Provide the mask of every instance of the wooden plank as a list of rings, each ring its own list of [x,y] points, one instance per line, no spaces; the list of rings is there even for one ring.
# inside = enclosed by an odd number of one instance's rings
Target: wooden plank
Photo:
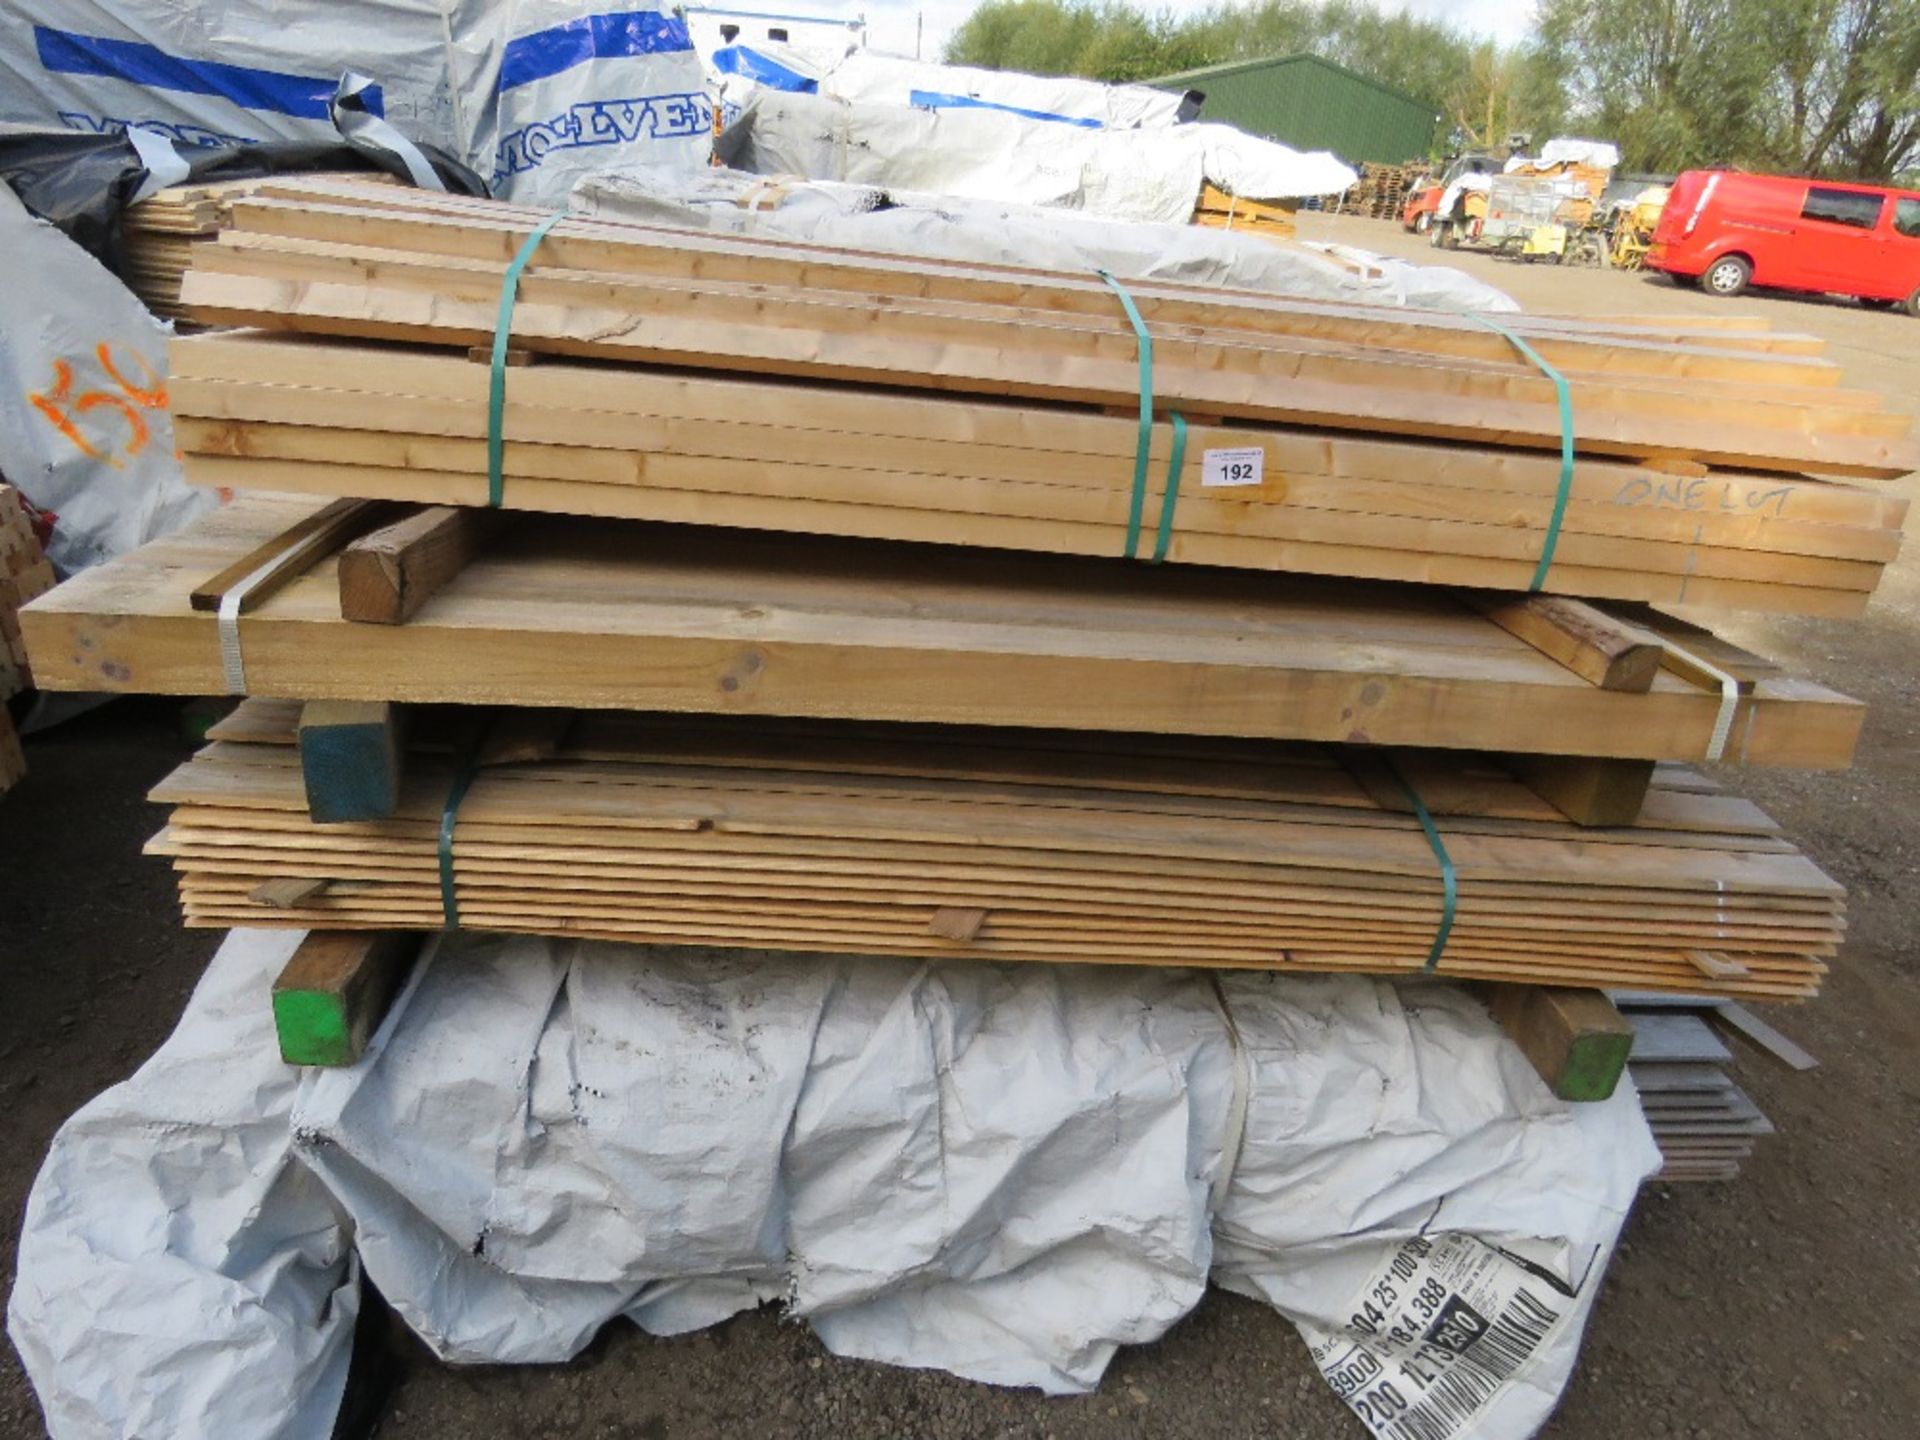
[[[1716,1007],[1712,1013],[1714,1019],[1727,1026],[1793,1070],[1804,1072],[1818,1067],[1820,1063],[1817,1058],[1742,1005],[1728,1003]]]
[[[1732,1059],[1731,1053],[1699,1016],[1682,1012],[1640,1012],[1628,1011],[1627,1015],[1634,1032],[1633,1058],[1637,1061],[1704,1061],[1721,1063]]]
[[[1740,977],[1747,971],[1745,966],[1718,952],[1702,949],[1690,949],[1685,954],[1689,962],[1711,979],[1720,980]]]
[[[1613,619],[1595,607],[1567,597],[1548,595],[1513,596],[1466,590],[1462,597],[1482,614],[1601,689],[1645,693],[1660,668],[1664,648],[1657,638],[1634,626]]]
[[[193,610],[216,612],[224,596],[250,579],[240,604],[241,614],[257,607],[320,560],[334,552],[388,508],[376,501],[346,498],[330,502],[269,537],[192,589],[189,599]]]
[[[356,1064],[400,985],[418,949],[420,936],[405,931],[371,932],[313,931],[306,936],[272,985],[272,1009],[282,1058],[291,1065],[339,1067]]]
[[[298,725],[298,748],[308,813],[316,823],[338,823],[382,819],[395,813],[401,786],[404,722],[401,707],[385,701],[311,700],[302,709]]]
[[[325,878],[305,877],[286,877],[264,881],[252,887],[246,895],[251,903],[264,905],[279,909],[291,908],[324,894],[332,883]]]
[[[1489,1010],[1556,1096],[1567,1101],[1586,1102],[1605,1100],[1613,1094],[1633,1046],[1633,1030],[1607,998],[1597,990],[1504,985],[1486,991]]]
[[[944,906],[935,910],[927,925],[931,934],[958,942],[971,942],[976,938],[987,920],[989,912],[985,908]]]
[[[340,620],[337,576],[324,563],[241,621],[249,681],[259,693],[295,697],[922,721],[1300,739],[1522,752],[1541,746],[1625,758],[1694,759],[1704,756],[1720,707],[1719,695],[1662,674],[1644,696],[1599,690],[1444,596],[1331,581],[1120,567],[1062,559],[675,533],[529,517],[452,581],[408,626],[358,626]],[[310,502],[250,496],[152,545],[81,573],[22,612],[44,688],[201,694],[224,687],[216,626],[187,603],[193,575],[210,573],[307,514]],[[1728,757],[1750,763],[1845,764],[1859,735],[1860,706],[1821,687],[1783,678],[1760,681],[1740,700]]]
[[[349,543],[341,553],[338,571],[342,617],[351,621],[386,624],[403,624],[471,560],[480,547],[492,515],[476,508],[428,507]]]
[[[1634,824],[1640,817],[1654,774],[1653,761],[1543,755],[1514,757],[1511,762],[1515,776],[1574,823],[1586,826],[1620,826]]]

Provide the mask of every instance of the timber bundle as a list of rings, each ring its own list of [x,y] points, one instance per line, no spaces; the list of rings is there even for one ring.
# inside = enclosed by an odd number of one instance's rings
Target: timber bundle
[[[158,792],[188,922],[372,932],[468,928],[756,948],[1045,961],[1435,973],[1479,981],[1765,999],[1812,995],[1844,934],[1844,895],[1765,815],[1690,764],[1845,766],[1862,708],[1725,640],[1669,606],[1858,615],[1897,549],[1905,502],[1874,487],[1916,465],[1907,421],[1844,381],[1817,341],[1738,319],[1475,317],[678,232],[334,179],[260,182],[190,254],[181,305],[208,332],[175,341],[171,396],[190,480],[247,493],[190,529],[75,578],[26,616],[45,687],[252,696]],[[1547,1075],[1537,1037],[1583,1031],[1577,1006],[1520,1012],[1494,1007]]]
[[[231,203],[271,182],[261,176],[165,187],[130,206],[124,214],[126,265],[123,278],[153,313],[170,319],[181,318],[180,292],[184,276],[192,264],[195,247],[212,241],[231,221]],[[382,176],[375,173],[356,177],[360,185],[385,183]]]
[[[1135,329],[1101,278],[903,259],[568,219],[548,231],[520,276],[511,329],[518,357],[500,426],[499,502],[509,508],[1098,555],[1161,553],[1174,562],[1522,590],[1532,584],[1551,539],[1550,590],[1594,597],[1843,616],[1859,614],[1896,546],[1905,503],[1843,478],[1890,478],[1920,465],[1905,416],[1850,388],[1812,340],[1761,331],[1515,317],[1505,322],[1159,284],[1126,286],[1153,345],[1145,381]],[[171,391],[190,480],[209,485],[471,505],[489,503],[489,369],[465,354],[494,338],[502,271],[542,216],[495,203],[340,180],[267,185],[234,203],[218,244],[197,246],[182,292],[191,318],[252,329],[178,342]],[[1568,421],[1554,381],[1515,346],[1516,337],[1562,374],[1572,395]],[[1158,414],[1144,445],[1136,417],[1144,382]],[[1561,498],[1563,432],[1581,458]]]
[[[150,310],[166,318],[180,317],[180,288],[195,247],[214,238],[230,218],[230,200],[257,187],[254,180],[167,187],[128,208],[124,221],[128,283]]]
[[[932,955],[963,945],[982,958],[1251,966],[1384,972],[1421,969],[1441,915],[1431,850],[1396,787],[1401,776],[1447,818],[1447,848],[1474,903],[1462,910],[1446,945],[1446,970],[1459,978],[1692,988],[1712,964],[1725,993],[1780,998],[1810,994],[1840,934],[1839,891],[1753,807],[1680,770],[1655,781],[1641,826],[1579,831],[1497,764],[1455,758],[1382,770],[1312,745],[1138,747],[1061,733],[829,729],[545,711],[533,720],[509,714],[461,802],[454,917],[465,927],[602,938]],[[393,816],[375,830],[341,831],[311,821],[296,744],[298,718],[243,710],[153,796],[176,809],[152,850],[177,862],[189,924],[438,928],[445,919],[437,840],[458,746],[408,756]],[[272,883],[326,881],[290,902]]]

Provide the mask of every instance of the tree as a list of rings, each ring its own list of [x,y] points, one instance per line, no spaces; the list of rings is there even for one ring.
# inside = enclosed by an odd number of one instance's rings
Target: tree
[[[1516,48],[1470,37],[1443,23],[1384,12],[1365,0],[1240,0],[1180,21],[1110,0],[986,0],[954,35],[947,57],[954,62],[1116,81],[1145,79],[1225,61],[1310,52],[1432,102],[1449,116],[1456,147],[1496,146],[1512,132],[1527,132],[1542,140],[1570,128],[1618,144],[1629,169],[1668,171],[1713,164],[1881,180],[1920,168],[1920,0],[1540,0],[1535,35]]]
[[[1500,142],[1512,129],[1550,131],[1564,111],[1561,85],[1550,54],[1532,46],[1503,50],[1434,21],[1384,13],[1364,0],[1262,0],[1218,6],[1182,22],[1112,3],[1096,5],[1083,0],[986,0],[955,33],[945,55],[950,62],[1116,81],[1136,81],[1229,61],[1309,52],[1429,101],[1455,119],[1456,133],[1476,144]]]
[[[1659,171],[1720,163],[1821,175],[1883,179],[1920,161],[1920,7],[1911,0],[1543,0],[1539,25],[1545,46],[1564,67],[1573,106],[1593,127],[1620,142],[1629,166]]]
[[[1797,152],[1798,168],[1807,172],[1881,179],[1920,162],[1920,8],[1910,0],[1769,0],[1761,5],[1781,63],[1770,100]]]
[[[1065,3],[1061,0],[990,0],[976,9],[950,40],[945,56],[950,62],[1048,75],[1077,75],[1108,81],[1145,80],[1181,67],[1167,54],[1166,43],[1172,27],[1125,6]]]

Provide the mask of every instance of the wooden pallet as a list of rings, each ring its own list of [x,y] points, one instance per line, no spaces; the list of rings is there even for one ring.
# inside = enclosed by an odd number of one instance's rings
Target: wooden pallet
[[[1428,166],[1421,160],[1398,165],[1370,162],[1362,162],[1355,184],[1339,195],[1333,205],[1324,207],[1334,213],[1365,218],[1399,220],[1414,184],[1428,175]]]
[[[310,545],[313,501],[253,495],[209,515],[179,533],[80,574],[24,614],[39,681],[45,688],[201,695],[229,688],[215,609],[225,588],[289,546],[298,563],[234,623],[248,691],[282,697],[600,707],[1230,735],[1650,760],[1703,758],[1723,707],[1722,688],[1681,666],[1644,672],[1644,691],[1605,688],[1606,669],[1578,670],[1587,639],[1437,590],[940,549],[517,516],[403,626],[343,620],[339,560]],[[1686,630],[1681,646],[1740,672],[1727,759],[1832,767],[1849,762],[1862,718],[1858,703]]]
[[[470,928],[714,945],[1099,963],[1188,964],[1398,973],[1423,967],[1442,911],[1437,861],[1415,817],[1383,805],[1344,753],[1313,746],[1160,745],[1120,736],[747,724],[597,713],[560,727],[542,757],[481,765],[458,803],[453,856],[458,922]],[[1728,830],[1728,807],[1676,776],[1663,789],[1660,824],[1600,831],[1573,828],[1494,764],[1457,758],[1413,763],[1409,772],[1435,808],[1459,882],[1459,912],[1439,970],[1459,978],[1676,989],[1786,998],[1812,993],[1843,929],[1840,888],[1759,822]],[[315,825],[285,714],[250,706],[151,797],[175,808],[151,850],[175,860],[188,924],[437,929],[444,921],[438,839],[463,754],[487,755],[485,741],[435,744],[428,729],[409,758],[395,817],[370,824]],[[255,899],[263,884],[289,879],[325,885],[290,904]],[[1741,971],[1708,978],[1688,955],[1708,944]]]

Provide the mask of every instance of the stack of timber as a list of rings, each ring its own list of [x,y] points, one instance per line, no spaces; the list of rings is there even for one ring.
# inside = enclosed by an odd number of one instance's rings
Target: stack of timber
[[[264,181],[258,178],[167,186],[127,209],[123,222],[130,286],[153,313],[169,319],[179,318],[182,277],[191,265],[194,246],[212,240],[229,220],[232,201],[257,189]],[[378,183],[375,176],[363,176],[360,183]]]
[[[1136,489],[1140,342],[1100,278],[878,255],[570,219],[546,234],[520,279],[511,344],[535,363],[508,371],[500,502],[508,508],[1106,556],[1163,549],[1177,563],[1520,590],[1534,582],[1557,506],[1562,422],[1556,387],[1504,337],[1470,317],[1144,283],[1129,288],[1152,337],[1156,420],[1144,479]],[[466,505],[488,503],[488,367],[467,352],[493,339],[502,269],[541,217],[493,202],[337,181],[280,182],[232,204],[232,225],[197,251],[183,291],[192,318],[276,333],[190,336],[175,343],[172,392],[189,478],[205,485]],[[1543,588],[1586,597],[1844,616],[1859,614],[1898,544],[1905,502],[1843,478],[1884,479],[1915,467],[1908,418],[1841,384],[1815,341],[1748,328],[1508,317],[1571,387],[1575,467]],[[1181,473],[1168,482],[1176,410],[1189,425]]]
[[[612,713],[509,713],[472,740],[428,715],[414,725],[390,819],[318,825],[296,743],[297,707],[249,702],[212,732],[216,739],[152,793],[174,811],[150,850],[174,859],[189,926],[272,925],[350,929],[470,928],[638,941],[1014,960],[1410,973],[1427,965],[1443,906],[1430,843],[1370,751],[1052,732],[740,722]],[[1443,824],[1462,899],[1437,972],[1461,978],[1794,998],[1812,994],[1842,932],[1840,890],[1745,802],[1707,792],[1684,770],[1660,776],[1640,825],[1591,831],[1572,825],[1491,760],[1410,752],[1396,763]]]
[[[10,788],[25,773],[25,758],[7,702],[33,684],[19,617],[20,607],[53,587],[56,577],[42,550],[22,496],[15,488],[0,481],[0,794]]]
[[[129,208],[123,218],[130,286],[152,312],[166,318],[179,318],[181,281],[191,264],[193,246],[211,240],[227,221],[231,199],[253,187],[257,180],[166,187]]]
[[[1294,217],[1297,204],[1290,202],[1283,204],[1246,199],[1228,193],[1208,182],[1204,182],[1192,219],[1192,224],[1253,234],[1276,240],[1292,240],[1296,232]]]
[[[1514,992],[1496,1012],[1567,1098],[1597,1099],[1627,1064],[1628,1037],[1597,989],[1792,1000],[1812,995],[1844,932],[1844,895],[1759,812],[1681,763],[1849,764],[1861,707],[1664,613],[1669,604],[1856,615],[1897,549],[1905,503],[1871,485],[1915,466],[1907,419],[1844,385],[1817,341],[1737,319],[1504,317],[1523,344],[1474,318],[1153,282],[1127,286],[1153,351],[1143,447],[1143,337],[1103,278],[565,219],[485,201],[329,181],[263,183],[194,254],[182,299],[195,321],[243,328],[178,341],[171,385],[191,479],[243,493],[239,502],[45,596],[25,617],[47,687],[253,696],[155,796],[174,810],[154,849],[174,860],[189,924],[273,924],[369,934],[445,926],[756,948],[1408,974],[1428,967]],[[505,272],[525,248],[500,364],[490,365]]]
[[[1677,1004],[1658,1004],[1660,997],[1642,995],[1621,1001],[1620,1010],[1634,1030],[1628,1069],[1664,1162],[1655,1179],[1662,1181],[1723,1181],[1735,1179],[1760,1138],[1774,1133],[1774,1126],[1724,1068],[1733,1062],[1733,1054],[1707,1020],[1718,1008],[1702,997],[1676,997]]]

